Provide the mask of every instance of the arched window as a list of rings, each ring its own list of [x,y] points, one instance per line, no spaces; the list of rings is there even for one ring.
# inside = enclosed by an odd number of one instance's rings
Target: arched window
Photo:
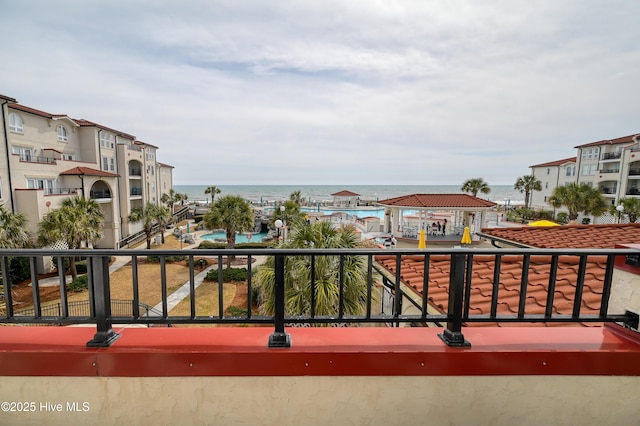
[[[15,113],[9,113],[9,127],[10,131],[18,133],[23,133],[24,129],[23,128],[23,122],[22,118],[17,114]]]
[[[66,128],[61,125],[58,125],[57,128],[57,139],[58,141],[67,142],[68,140],[67,132]]]
[[[567,166],[566,172],[566,176],[572,176],[572,168],[570,165],[568,168]]]

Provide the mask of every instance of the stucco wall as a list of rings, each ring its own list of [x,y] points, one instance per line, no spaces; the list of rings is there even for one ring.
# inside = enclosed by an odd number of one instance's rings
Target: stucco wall
[[[609,424],[637,424],[637,391],[640,387],[640,377],[567,376],[414,377],[182,377],[166,378],[2,377],[0,401],[9,402],[35,403],[35,412],[4,412],[0,412],[0,424],[81,424],[104,425],[155,424],[243,424],[318,425],[334,424],[403,425],[445,424],[476,425],[515,425],[566,424],[594,425]],[[61,412],[50,411],[61,406]]]

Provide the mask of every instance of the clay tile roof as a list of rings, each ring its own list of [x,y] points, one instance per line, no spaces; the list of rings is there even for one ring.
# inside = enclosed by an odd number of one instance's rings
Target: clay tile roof
[[[571,225],[548,227],[499,228],[483,229],[482,234],[487,237],[538,248],[613,248],[618,244],[630,244],[640,242],[640,224],[621,224],[617,225]],[[502,255],[497,290],[497,315],[518,313],[524,256],[520,255]],[[470,314],[489,314],[494,283],[495,255],[474,255],[471,264]],[[579,256],[563,255],[558,257],[556,285],[553,295],[553,312],[559,314],[572,314],[580,261]],[[551,257],[546,255],[530,256],[525,313],[530,314],[544,314],[548,295]],[[586,264],[583,298],[580,308],[581,314],[598,314],[602,300],[602,292],[606,266],[606,256],[588,256]],[[447,312],[450,259],[450,255],[429,255],[428,303],[443,314]],[[425,255],[402,256],[400,270],[401,280],[422,297],[424,290],[423,286],[425,261]],[[394,276],[396,271],[396,259],[394,255],[378,255],[375,260]],[[470,323],[474,326],[502,326],[506,324],[484,323]],[[532,325],[557,325],[552,323],[536,323]]]
[[[10,102],[17,102],[17,100],[13,98],[0,94],[0,98],[6,100]]]
[[[387,206],[422,208],[488,208],[495,207],[496,203],[466,194],[412,194],[379,201],[379,204]]]
[[[614,248],[616,244],[630,244],[640,242],[640,223],[636,224],[575,225],[569,225],[546,227],[493,228],[482,229],[482,234],[487,237],[506,242],[512,242],[519,245],[541,248]]]
[[[107,127],[85,119],[75,119],[73,120],[82,127],[97,127],[114,133],[120,136],[133,140],[135,139],[135,136]]]
[[[330,195],[335,196],[347,196],[350,197],[357,196],[361,195],[347,190],[343,190],[338,192]]]
[[[577,161],[577,157],[571,157],[569,158],[563,159],[545,163],[529,166],[529,167],[533,168],[534,167],[544,167],[561,166],[568,163],[574,163]]]
[[[76,167],[60,173],[60,175],[82,175],[89,176],[110,177],[118,177],[119,175],[110,172],[104,171],[99,170],[86,167]]]
[[[617,138],[610,140],[603,140],[576,146],[575,148],[580,148],[596,146],[607,145],[612,145],[624,143],[629,143],[634,142],[634,138],[640,135],[640,134],[633,134],[631,135],[625,136]]]
[[[18,110],[36,115],[51,119],[54,118],[68,118],[65,114],[53,114],[40,110],[29,107],[17,103],[15,104],[9,104],[10,108]],[[71,118],[68,119],[73,121]]]

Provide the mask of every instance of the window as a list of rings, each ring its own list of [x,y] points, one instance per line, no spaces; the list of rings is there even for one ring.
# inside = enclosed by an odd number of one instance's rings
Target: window
[[[74,161],[75,159],[75,154],[62,154],[62,159],[65,160],[70,161]]]
[[[567,167],[566,170],[566,176],[572,176],[572,167]]]
[[[0,177],[0,199],[3,199],[2,186],[2,180]]]
[[[154,152],[147,152],[146,155],[146,159],[149,161],[153,161],[155,159]]]
[[[551,174],[550,173],[550,168],[547,168],[547,175]]]
[[[30,189],[41,189],[45,190],[45,193],[51,193],[51,190],[55,187],[54,183],[54,179],[32,178],[27,178],[27,187]]]
[[[114,149],[115,145],[114,138],[113,134],[105,132],[101,132],[100,135],[100,146],[104,148],[113,149]]]
[[[102,157],[102,170],[107,171],[115,172],[115,159],[113,158],[106,157]]]
[[[149,174],[153,175],[155,174],[155,170],[154,166],[147,166],[147,173],[151,173]]]
[[[24,129],[23,128],[23,122],[22,118],[17,114],[15,113],[9,113],[9,127],[10,131],[18,133],[23,133]]]
[[[592,176],[596,174],[597,165],[595,164],[591,164],[593,165],[584,165],[582,169],[582,175],[585,176]]]
[[[33,155],[33,151],[31,148],[27,148],[18,146],[12,146],[12,154],[20,156],[20,160],[23,161],[31,161],[31,159]]]
[[[67,132],[66,128],[61,125],[58,125],[57,128],[57,140],[63,142],[67,142],[68,140]]]
[[[547,181],[545,184],[545,189],[548,189],[549,185]]]

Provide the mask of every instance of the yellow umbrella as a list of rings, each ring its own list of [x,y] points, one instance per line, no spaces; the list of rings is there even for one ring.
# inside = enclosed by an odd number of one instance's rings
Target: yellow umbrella
[[[470,231],[469,227],[465,227],[464,230],[463,235],[461,239],[461,244],[465,244],[468,245],[472,244],[471,236],[470,235]]]
[[[418,247],[420,249],[425,249],[426,247],[426,235],[424,229],[421,229],[420,231]]]
[[[536,227],[555,226],[560,226],[560,225],[554,222],[547,220],[540,220],[532,222],[531,222],[527,225]]]

